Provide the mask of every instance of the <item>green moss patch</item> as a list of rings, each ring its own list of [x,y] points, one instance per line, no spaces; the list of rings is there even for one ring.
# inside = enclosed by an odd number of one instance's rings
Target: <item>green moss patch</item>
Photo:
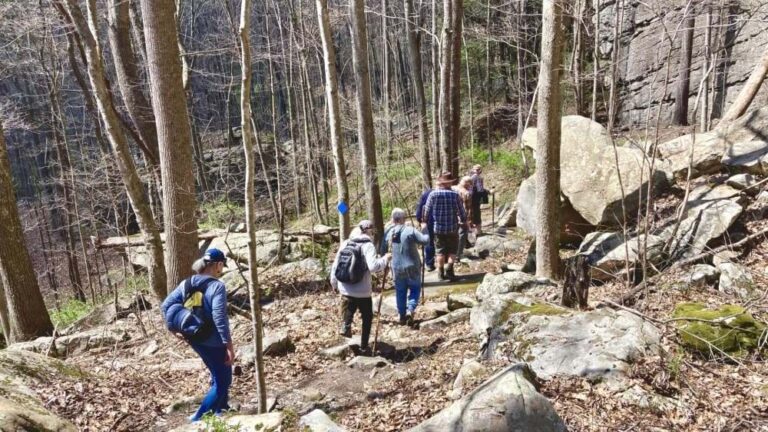
[[[522,304],[514,301],[510,301],[502,313],[502,322],[506,322],[511,315],[519,313],[527,313],[531,315],[546,316],[550,316],[568,314],[567,310],[548,303],[533,303],[532,305],[528,306]]]
[[[742,357],[757,348],[761,336],[766,330],[766,325],[758,321],[742,307],[734,305],[724,305],[717,309],[709,309],[701,303],[681,303],[674,309],[673,318],[690,318],[691,320],[682,320],[678,322],[677,327],[685,347],[707,356],[717,356],[724,352],[737,357]]]

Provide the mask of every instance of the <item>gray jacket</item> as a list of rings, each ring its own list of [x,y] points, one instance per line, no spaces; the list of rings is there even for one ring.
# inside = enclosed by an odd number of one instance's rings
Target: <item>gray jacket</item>
[[[349,240],[344,241],[340,246],[333,263],[330,274],[330,282],[333,288],[338,290],[342,295],[351,297],[362,298],[372,297],[372,283],[371,272],[381,272],[386,268],[387,261],[384,257],[376,258],[376,249],[371,238],[365,234],[361,234],[354,238],[365,238],[371,241],[362,245],[361,249],[366,261],[368,269],[362,280],[357,283],[346,283],[338,281],[335,276],[337,266],[340,252],[347,244]]]

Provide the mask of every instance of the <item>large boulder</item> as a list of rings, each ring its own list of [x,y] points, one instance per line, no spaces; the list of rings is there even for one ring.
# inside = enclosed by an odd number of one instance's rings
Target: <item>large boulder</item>
[[[467,308],[462,308],[441,316],[437,318],[420,323],[419,328],[426,331],[427,330],[442,329],[456,323],[469,321],[471,310]]]
[[[603,126],[587,118],[579,116],[564,116],[562,122],[561,145],[560,149],[561,169],[560,187],[562,192],[578,213],[592,225],[611,226],[621,226],[624,221],[624,214],[631,215],[636,213],[642,197],[646,192],[649,180],[654,182],[657,191],[666,186],[667,176],[662,170],[656,170],[649,176],[649,161],[643,151],[635,148],[614,146],[610,135]],[[522,140],[524,145],[536,151],[537,145],[536,128],[529,128],[524,132]]]
[[[614,378],[626,373],[634,361],[649,353],[655,353],[659,350],[660,332],[656,327],[631,313],[604,308],[592,311],[575,313],[570,315],[532,315],[526,316],[518,315],[513,318],[513,329],[510,337],[519,356],[528,360],[531,367],[542,379],[549,379],[559,375],[577,376],[602,379]]]
[[[727,149],[721,160],[723,165],[733,170],[748,173],[764,175],[768,170],[768,142],[761,139],[737,142]]]
[[[32,387],[47,386],[59,381],[64,377],[75,379],[82,376],[82,372],[60,361],[30,352],[11,350],[0,351],[0,431],[37,431],[76,432],[77,428],[72,423],[57,416],[48,410],[40,400]]]
[[[650,263],[655,264],[661,261],[663,257],[662,250],[664,241],[659,237],[651,235],[641,235],[637,237],[626,239],[621,232],[594,232],[586,236],[579,248],[578,253],[586,256],[591,267],[590,274],[592,279],[600,281],[608,281],[614,278],[625,278],[628,272],[632,272],[639,263],[640,255],[638,251],[642,250],[647,246],[647,258]]]
[[[744,299],[748,299],[752,296],[756,289],[755,282],[751,274],[747,268],[738,264],[730,262],[723,262],[716,267],[719,272],[719,290],[728,293],[736,294]]]
[[[529,431],[546,432],[565,431],[566,427],[562,419],[558,416],[549,400],[538,393],[533,382],[535,378],[525,364],[515,364],[501,371],[470,393],[411,430],[413,432],[501,432],[514,431],[518,432]]]
[[[503,329],[513,315],[518,314],[545,316],[568,314],[569,310],[547,303],[534,301],[531,297],[521,294],[512,293],[488,298],[472,308],[470,316],[470,325],[472,333],[478,336],[483,336],[488,334],[492,330],[501,326]]]
[[[490,255],[499,256],[509,252],[518,252],[523,250],[527,247],[526,243],[519,239],[511,238],[507,238],[503,236],[491,234],[493,235],[479,236],[474,244],[474,250],[477,255],[481,257],[486,257]]]
[[[537,218],[535,213],[536,197],[536,193],[535,178],[532,176],[522,182],[518,191],[516,205],[517,209],[516,218],[516,225],[531,235],[535,235]],[[585,235],[593,230],[593,226],[580,215],[566,199],[561,199],[559,211],[560,231],[560,238],[561,242],[568,242],[577,241]]]
[[[671,170],[675,178],[683,181],[688,175],[688,168],[691,167],[691,177],[695,178],[707,174],[719,171],[721,167],[721,160],[729,144],[717,130],[704,133],[696,133],[682,136],[661,144],[657,148],[658,156],[670,162]]]
[[[512,271],[499,274],[486,274],[482,282],[476,289],[476,296],[478,300],[483,301],[489,298],[504,294],[512,293],[516,293],[535,288],[544,288],[552,286],[552,282],[544,278],[538,278],[529,274],[518,271]]]
[[[28,351],[43,354],[49,354],[56,357],[66,357],[69,355],[82,353],[91,349],[109,346],[113,346],[118,343],[129,339],[129,335],[127,331],[116,326],[110,327],[101,327],[56,338],[55,340],[51,337],[43,337],[30,341],[14,344],[9,347],[9,350],[22,351]]]

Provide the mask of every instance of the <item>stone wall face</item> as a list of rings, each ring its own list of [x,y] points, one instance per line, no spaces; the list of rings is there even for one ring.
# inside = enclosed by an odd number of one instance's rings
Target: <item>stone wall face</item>
[[[681,21],[685,14],[685,2],[666,0],[645,1],[625,0],[623,4],[622,37],[618,73],[621,89],[617,116],[620,123],[626,125],[644,124],[649,116],[654,120],[660,100],[662,104],[661,121],[665,125],[671,122],[674,108],[674,95],[680,60],[680,47],[683,36]],[[693,112],[705,67],[705,45],[708,9],[712,11],[711,40],[710,44],[715,65],[711,70],[709,101],[713,119],[717,119],[725,112],[736,97],[768,45],[768,0],[691,0],[691,10],[696,17],[694,30],[689,99],[689,123],[698,123],[698,113],[695,120]],[[615,23],[616,2],[608,0],[601,5],[600,18],[601,52],[606,68],[610,61]],[[752,108],[768,104],[768,86],[764,85],[753,102]]]

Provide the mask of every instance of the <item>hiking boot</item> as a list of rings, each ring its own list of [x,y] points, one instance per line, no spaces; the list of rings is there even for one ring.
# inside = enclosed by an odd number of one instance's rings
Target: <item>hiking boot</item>
[[[407,323],[407,315],[400,315],[399,320],[399,325],[406,325]]]
[[[438,279],[441,280],[447,280],[444,268],[443,267],[439,267],[438,270]]]
[[[405,324],[410,327],[413,327],[414,323],[414,312],[409,310],[406,314],[405,317]]]
[[[340,335],[347,338],[351,338],[352,336],[352,331],[351,326],[350,326],[346,324],[342,324],[339,334]]]
[[[364,347],[360,347],[357,352],[356,354],[357,356],[368,357],[372,357],[373,353],[372,349],[368,346]]]
[[[445,272],[446,279],[453,280],[457,279],[454,270],[454,265],[452,264],[448,264],[448,265]]]

